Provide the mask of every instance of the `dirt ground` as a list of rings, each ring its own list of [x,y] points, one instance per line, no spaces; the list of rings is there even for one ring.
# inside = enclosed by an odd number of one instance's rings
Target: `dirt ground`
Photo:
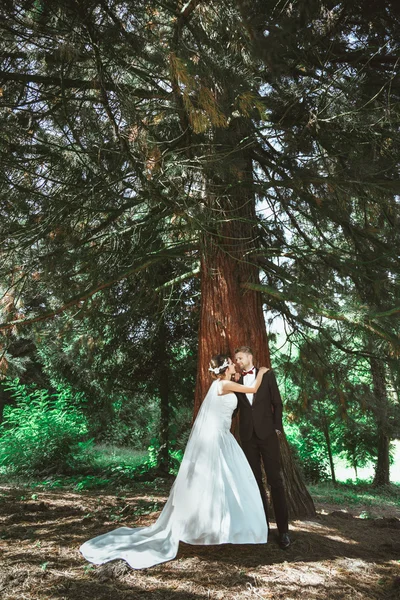
[[[122,560],[98,567],[86,563],[77,550],[83,541],[120,525],[135,526],[149,525],[153,522],[167,497],[168,485],[161,483],[155,489],[142,484],[119,496],[99,491],[77,493],[64,490],[35,492],[4,486],[0,487],[0,599],[5,600],[143,600],[253,599],[316,600],[400,599],[400,508],[382,509],[377,519],[364,519],[357,516],[362,513],[363,507],[354,507],[351,512],[344,512],[333,506],[317,505],[318,514],[315,519],[291,522],[292,546],[284,552],[278,547],[271,530],[269,543],[265,545],[229,545],[204,547],[181,544],[177,558],[173,561],[141,571],[132,571]]]

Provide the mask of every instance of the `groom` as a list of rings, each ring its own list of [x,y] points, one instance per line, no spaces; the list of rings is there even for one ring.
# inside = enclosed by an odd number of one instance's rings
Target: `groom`
[[[261,458],[263,463],[268,483],[271,489],[271,494],[279,536],[279,544],[284,550],[290,546],[290,539],[288,533],[288,514],[285,491],[280,468],[280,453],[278,436],[282,431],[282,402],[274,373],[271,369],[264,376],[261,384],[256,394],[236,393],[238,399],[239,421],[239,430],[242,448],[252,469],[259,488],[268,524],[267,497],[262,481]],[[241,346],[235,350],[235,361],[241,372],[239,383],[250,386],[256,377],[258,369],[254,368],[252,350],[247,346]]]

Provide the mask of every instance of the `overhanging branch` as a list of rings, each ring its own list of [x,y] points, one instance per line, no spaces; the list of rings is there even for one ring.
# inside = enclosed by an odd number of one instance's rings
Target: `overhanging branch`
[[[138,265],[118,274],[112,279],[102,283],[95,285],[71,298],[61,306],[56,309],[31,318],[14,320],[14,321],[0,323],[0,331],[9,329],[17,326],[26,325],[50,319],[64,312],[70,308],[89,299],[99,292],[110,287],[114,284],[132,275],[144,270],[153,265],[170,257],[172,253],[163,252],[139,265]]]
[[[96,78],[89,80],[81,79],[63,78],[55,76],[44,76],[35,74],[10,72],[0,70],[0,80],[5,81],[12,81],[24,83],[34,83],[63,88],[85,90],[90,89],[99,90],[103,87],[108,91],[123,91],[128,92],[132,96],[145,99],[166,99],[171,95],[167,92],[163,93],[157,93],[141,88],[136,88],[128,84],[124,83],[103,82]]]
[[[330,320],[341,321],[349,324],[358,328],[366,330],[375,334],[390,343],[395,347],[400,348],[400,337],[393,334],[383,329],[377,324],[372,322],[372,320],[395,315],[400,313],[400,307],[394,307],[388,311],[377,313],[363,313],[358,320],[350,317],[343,313],[339,313],[335,311],[318,307],[313,301],[293,298],[276,289],[269,286],[249,282],[242,285],[247,289],[260,292],[270,296],[283,303],[289,302],[293,304],[303,306],[311,310],[317,315]]]

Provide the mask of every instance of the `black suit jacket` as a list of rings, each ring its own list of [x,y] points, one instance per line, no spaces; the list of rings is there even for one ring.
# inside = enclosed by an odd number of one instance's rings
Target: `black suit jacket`
[[[282,401],[276,380],[274,372],[270,369],[263,377],[261,384],[258,390],[254,395],[252,404],[251,405],[245,393],[236,393],[238,400],[239,420],[239,427],[240,439],[243,441],[249,440],[254,432],[259,439],[264,439],[276,430],[282,431],[282,414],[283,408]],[[243,378],[240,378],[239,383],[243,384]]]

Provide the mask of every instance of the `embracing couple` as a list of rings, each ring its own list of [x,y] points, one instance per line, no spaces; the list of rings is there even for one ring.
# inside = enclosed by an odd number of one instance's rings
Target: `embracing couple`
[[[167,501],[157,521],[150,527],[134,528],[122,527],[85,542],[80,549],[85,559],[97,565],[116,559],[123,559],[134,569],[146,568],[175,558],[180,541],[193,545],[236,544],[259,544],[267,542],[269,525],[266,494],[262,479],[261,459],[270,486],[278,532],[278,542],[283,549],[289,546],[287,505],[280,467],[279,435],[282,431],[282,402],[273,372],[265,367],[255,369],[251,349],[245,345],[235,350],[235,362],[241,372],[239,378],[234,363],[228,356],[218,355],[211,358],[209,370],[214,380],[209,389],[194,423],[177,476]],[[242,450],[230,431],[233,415],[239,410],[239,428]]]

